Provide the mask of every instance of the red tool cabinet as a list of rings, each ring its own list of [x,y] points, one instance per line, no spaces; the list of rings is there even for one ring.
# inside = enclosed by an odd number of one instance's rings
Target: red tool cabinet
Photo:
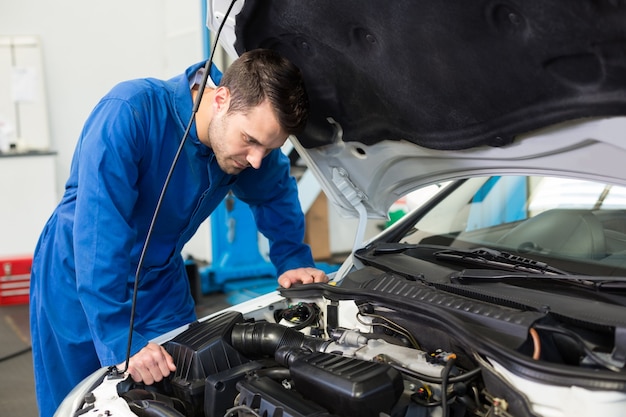
[[[0,305],[24,304],[29,302],[30,275],[32,262],[32,257],[25,257],[5,258],[0,258]]]

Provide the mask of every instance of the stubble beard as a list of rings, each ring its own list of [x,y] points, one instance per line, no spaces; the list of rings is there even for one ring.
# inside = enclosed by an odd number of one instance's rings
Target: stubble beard
[[[226,136],[222,133],[227,129],[224,128],[223,121],[216,121],[214,118],[209,124],[207,132],[208,140],[211,148],[215,156],[215,158],[221,170],[230,175],[236,175],[242,172],[245,168],[240,168],[234,159],[226,156],[226,152],[218,138]]]

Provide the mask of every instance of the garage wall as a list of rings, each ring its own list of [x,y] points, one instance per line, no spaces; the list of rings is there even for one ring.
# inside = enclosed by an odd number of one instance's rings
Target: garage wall
[[[44,77],[47,92],[51,145],[58,153],[56,164],[59,195],[69,171],[72,153],[83,122],[95,104],[113,85],[122,80],[146,76],[165,77],[181,72],[189,64],[202,59],[202,47],[200,7],[200,0],[135,0],[131,1],[113,0],[102,2],[79,0],[65,0],[50,2],[39,0],[0,0],[0,35],[35,35],[40,37],[43,57]]]
[[[48,164],[33,164],[38,171],[28,173],[33,178],[54,176],[56,202],[60,199],[69,170],[74,147],[85,119],[98,100],[115,84],[126,79],[149,76],[164,78],[180,73],[189,65],[203,59],[203,22],[200,0],[135,0],[131,1],[113,0],[102,2],[79,0],[63,0],[52,2],[33,0],[0,0],[0,36],[36,36],[40,42],[50,146],[56,153],[51,169]],[[26,242],[35,240],[36,236],[21,236],[25,234],[38,234],[50,212],[50,204],[47,200],[38,206],[43,213],[23,212],[25,219],[13,219],[14,230],[2,230],[2,238],[19,237]],[[3,168],[28,159],[15,160],[4,158]],[[7,200],[24,199],[19,196],[7,196]],[[21,226],[25,221],[30,225],[27,231]],[[24,189],[31,199],[33,190]],[[28,120],[27,123],[38,124],[39,120]],[[12,247],[10,241],[3,246]],[[23,251],[23,244],[18,250]]]

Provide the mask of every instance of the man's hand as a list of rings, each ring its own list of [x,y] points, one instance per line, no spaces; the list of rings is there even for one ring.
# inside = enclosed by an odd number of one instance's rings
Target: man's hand
[[[133,356],[130,359],[127,371],[135,382],[142,382],[147,385],[150,385],[161,380],[177,369],[171,356],[163,347],[157,344],[151,342]],[[120,370],[125,368],[125,362],[117,366]]]
[[[305,268],[294,269],[284,272],[278,279],[279,285],[285,288],[288,288],[297,283],[307,284],[312,283],[326,283],[329,279],[327,275],[321,270],[314,268],[307,267]]]

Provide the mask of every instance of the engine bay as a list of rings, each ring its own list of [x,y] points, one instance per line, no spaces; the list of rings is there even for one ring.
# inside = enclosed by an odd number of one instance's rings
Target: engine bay
[[[591,390],[599,384],[615,391],[619,401],[625,401],[623,372],[601,361],[602,350],[609,352],[613,346],[609,331],[593,342],[580,343],[585,336],[584,326],[574,327],[555,322],[548,312],[496,304],[440,290],[422,282],[370,267],[365,267],[348,275],[340,285],[310,284],[267,295],[268,299],[236,306],[197,321],[162,343],[174,360],[177,370],[161,382],[148,386],[134,382],[112,368],[95,384],[79,405],[77,415],[101,415],[195,417],[261,416],[268,417],[341,416],[404,417],[418,416],[467,417],[507,416],[526,417],[544,415],[536,410],[569,393],[574,385]]]
[[[316,304],[299,303],[274,312],[277,322],[245,321],[241,313],[234,311],[225,312],[206,321],[197,323],[164,345],[175,360],[177,371],[167,380],[150,387],[131,383],[120,384],[119,394],[128,404],[132,412],[139,416],[341,416],[489,415],[495,408],[479,410],[487,393],[481,391],[478,368],[469,372],[457,366],[457,354],[443,350],[425,352],[409,332],[391,321],[377,318],[381,332],[365,333],[354,329],[337,328],[325,333],[321,319],[322,313]],[[375,313],[365,313],[362,320],[374,320]],[[508,415],[500,404],[500,415]]]

